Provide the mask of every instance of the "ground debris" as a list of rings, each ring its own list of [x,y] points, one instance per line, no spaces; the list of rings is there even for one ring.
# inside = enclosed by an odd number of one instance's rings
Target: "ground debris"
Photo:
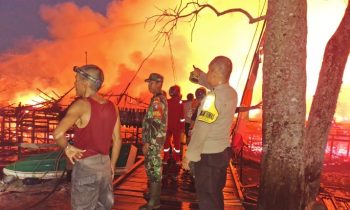
[[[22,180],[17,180],[7,186],[6,190],[4,192],[0,192],[0,209],[7,210],[17,210],[32,209],[39,210],[43,209],[58,210],[70,210],[70,183],[64,182],[59,183],[57,179],[47,180],[39,184],[33,185],[27,185],[23,184]],[[52,191],[52,195],[45,199]]]

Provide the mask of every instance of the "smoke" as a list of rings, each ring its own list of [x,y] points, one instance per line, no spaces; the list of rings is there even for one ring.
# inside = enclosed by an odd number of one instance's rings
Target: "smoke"
[[[73,86],[74,78],[73,66],[91,63],[99,66],[105,71],[105,82],[101,91],[106,94],[119,94],[123,92],[140,67],[140,70],[127,92],[134,97],[147,98],[149,94],[144,80],[152,72],[157,72],[164,75],[165,81],[163,89],[167,91],[170,86],[177,84],[181,86],[183,96],[199,87],[188,82],[188,77],[193,65],[206,70],[211,59],[218,55],[224,55],[230,57],[234,65],[234,70],[230,81],[231,85],[237,89],[240,98],[243,91],[247,74],[254,49],[249,52],[249,46],[257,41],[258,33],[253,42],[253,36],[258,24],[249,24],[247,19],[243,14],[237,13],[218,17],[207,9],[200,14],[191,38],[193,22],[179,21],[171,40],[171,51],[167,40],[158,43],[154,51],[141,68],[141,64],[150,54],[157,43],[155,38],[158,28],[151,30],[153,26],[152,20],[145,25],[146,18],[161,13],[159,9],[175,8],[179,1],[139,0],[124,0],[122,1],[112,1],[108,6],[106,14],[96,12],[86,6],[80,7],[73,3],[63,3],[52,6],[42,5],[39,11],[43,21],[47,22],[47,29],[50,34],[50,40],[31,39],[19,40],[12,50],[0,55],[0,104],[4,105],[15,103],[31,103],[33,98],[39,101],[37,87],[48,93],[56,92],[61,95]],[[319,30],[319,17],[332,17],[323,14],[338,14],[339,8],[344,9],[344,4],[337,3],[335,9],[329,12],[320,12],[316,15],[317,11],[310,10],[309,44],[315,43],[313,48],[308,46],[312,53],[308,53],[309,65],[308,69],[319,71],[320,61],[322,57],[322,49],[316,50],[315,46],[321,46],[319,38],[326,31],[333,32],[323,24]],[[258,17],[264,4],[253,1],[224,1],[214,0],[209,3],[218,7],[219,12],[229,8],[244,8],[254,17]],[[338,109],[342,116],[349,116],[349,107],[343,99],[346,94],[342,91],[339,98],[340,105]],[[308,86],[315,86],[318,77],[308,77]],[[310,8],[322,8],[317,1],[309,0]],[[344,82],[349,84],[348,76],[347,70],[344,75]],[[261,101],[261,93],[252,102],[255,103]],[[312,58],[316,52],[320,52],[319,57]],[[308,98],[312,98],[313,92],[312,87]],[[329,4],[335,5],[336,0],[331,0]],[[348,93],[348,86],[344,90]],[[317,17],[314,21],[311,17]],[[311,75],[319,75],[317,72]],[[322,43],[329,39],[325,38]]]
[[[73,86],[74,74],[71,68],[75,65],[83,65],[86,61],[100,66],[105,72],[106,79],[102,91],[106,93],[118,94],[122,92],[136,72],[142,62],[150,53],[155,45],[154,39],[155,33],[150,32],[144,25],[146,17],[151,16],[155,9],[149,6],[150,2],[138,1],[116,1],[109,5],[106,16],[96,12],[87,7],[79,7],[73,3],[64,3],[53,6],[41,6],[40,13],[42,18],[48,25],[48,30],[52,40],[25,40],[12,55],[6,54],[1,55],[1,62],[0,67],[1,71],[0,80],[7,91],[2,92],[1,98],[10,102],[17,102],[28,99],[24,96],[29,94],[33,96],[37,87],[48,92],[52,90],[62,94]],[[159,72],[165,76],[165,87],[173,85],[174,79],[168,47],[160,44],[152,55],[140,70],[128,93],[136,96],[148,90],[144,80],[152,72]],[[174,36],[173,42],[180,47],[174,49],[179,55],[190,53],[185,40],[179,36]],[[177,65],[176,74],[183,75],[184,63],[174,53],[174,60]],[[137,15],[130,11],[139,11]]]

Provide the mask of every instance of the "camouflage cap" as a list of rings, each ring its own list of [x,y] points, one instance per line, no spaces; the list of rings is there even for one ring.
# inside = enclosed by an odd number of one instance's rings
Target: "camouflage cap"
[[[151,73],[147,79],[145,79],[145,82],[155,81],[158,82],[163,82],[163,76],[157,73]]]

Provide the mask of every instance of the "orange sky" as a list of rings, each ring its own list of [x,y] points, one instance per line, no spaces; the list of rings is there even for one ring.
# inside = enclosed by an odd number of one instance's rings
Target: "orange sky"
[[[42,6],[40,12],[42,18],[48,25],[48,29],[53,41],[41,40],[34,40],[25,47],[26,51],[10,54],[0,54],[0,66],[1,72],[0,81],[7,90],[0,93],[0,103],[29,103],[36,96],[36,100],[40,101],[36,87],[49,92],[53,90],[61,94],[71,88],[74,80],[74,74],[71,69],[75,65],[83,65],[85,61],[85,52],[88,52],[88,63],[94,63],[105,69],[106,77],[103,92],[119,94],[125,87],[139,66],[141,62],[150,52],[154,45],[155,31],[151,31],[151,24],[145,26],[143,23],[146,18],[159,13],[158,8],[174,8],[176,1],[152,0],[125,0],[110,3],[107,10],[107,16],[93,11],[87,7],[79,7],[72,3],[59,4],[55,6]],[[212,12],[207,11],[200,14],[191,43],[191,28],[193,23],[180,22],[172,38],[171,43],[174,60],[174,71],[172,67],[170,52],[168,44],[162,42],[151,57],[145,64],[128,92],[131,95],[146,98],[147,92],[147,87],[143,80],[152,72],[159,72],[165,75],[165,90],[176,83],[182,85],[184,97],[188,92],[193,92],[198,86],[190,84],[187,80],[193,64],[201,68],[205,69],[212,58],[218,55],[225,55],[231,58],[234,64],[234,71],[230,83],[242,94],[246,74],[249,70],[250,60],[244,65],[246,56],[253,54],[248,50],[257,24],[250,25],[247,18],[241,14],[231,14],[217,18]],[[307,94],[309,106],[315,87],[325,44],[336,28],[344,11],[346,4],[344,0],[331,0],[325,1],[309,0],[308,11],[309,28],[308,51],[308,87]],[[256,18],[261,11],[265,1],[208,1],[221,11],[225,9],[239,7],[246,9]],[[344,83],[341,92],[336,116],[338,120],[350,119],[349,93],[350,87],[350,72],[348,63],[344,76]],[[261,81],[258,81],[253,104],[261,100]]]

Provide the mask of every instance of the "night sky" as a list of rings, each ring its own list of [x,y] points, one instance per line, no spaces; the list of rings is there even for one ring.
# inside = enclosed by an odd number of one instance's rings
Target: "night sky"
[[[20,42],[24,40],[43,39],[50,39],[48,32],[46,28],[46,24],[41,18],[39,12],[41,5],[55,5],[59,3],[68,2],[73,2],[79,6],[87,6],[96,12],[100,13],[105,14],[108,3],[112,0],[74,0],[70,1],[64,0],[0,0],[0,26],[1,30],[0,37],[0,53],[5,51],[15,46],[17,46],[16,42]]]

